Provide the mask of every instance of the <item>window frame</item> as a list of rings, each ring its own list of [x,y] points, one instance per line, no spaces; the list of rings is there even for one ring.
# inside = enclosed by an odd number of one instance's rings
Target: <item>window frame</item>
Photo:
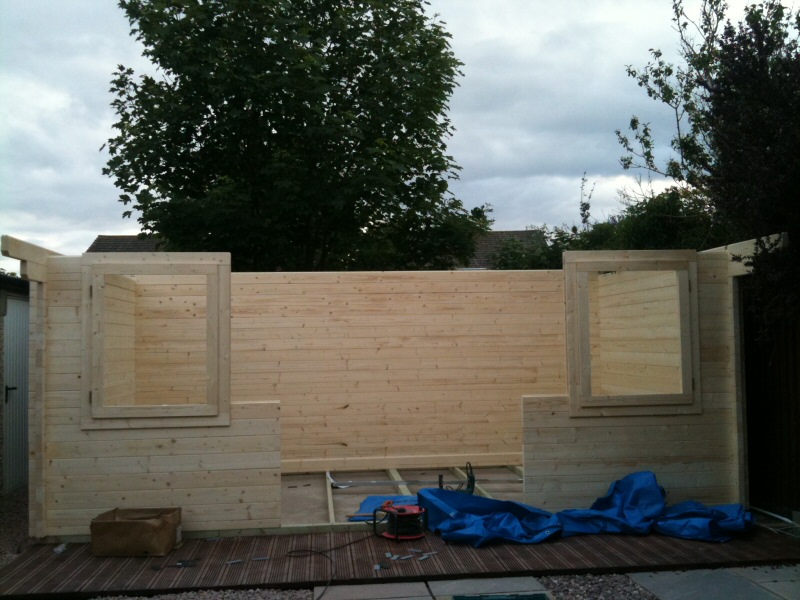
[[[701,403],[697,282],[697,253],[693,250],[645,250],[641,251],[567,251],[563,255],[566,301],[567,367],[571,417],[586,416],[591,417],[637,415],[695,414],[702,412]],[[674,271],[677,275],[677,313],[680,331],[681,393],[597,395],[592,392],[592,362],[591,355],[589,273],[617,272],[624,271]]]
[[[226,426],[230,424],[230,253],[108,253],[104,254],[84,254],[82,258],[82,310],[83,332],[81,425],[83,429],[101,429],[208,426]],[[141,275],[173,276],[202,275],[206,276],[206,371],[208,376],[205,401],[187,404],[140,405],[105,405],[103,374],[105,348],[102,316],[105,309],[104,285],[106,275],[136,276]]]

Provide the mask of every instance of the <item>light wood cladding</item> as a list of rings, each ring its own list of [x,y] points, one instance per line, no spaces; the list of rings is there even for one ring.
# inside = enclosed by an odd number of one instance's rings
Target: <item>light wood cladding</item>
[[[742,501],[740,479],[743,441],[737,394],[739,384],[735,367],[735,328],[733,286],[728,271],[731,258],[728,252],[709,252],[697,254],[700,340],[700,372],[702,395],[702,412],[698,414],[583,417],[571,415],[568,395],[527,395],[522,400],[524,439],[524,476],[525,502],[553,511],[568,508],[586,508],[597,498],[607,493],[610,482],[634,471],[652,470],[668,493],[668,503],[691,499],[710,504]]]
[[[462,466],[468,460],[477,465],[518,464],[521,458],[520,396],[532,389],[548,394],[565,388],[563,281],[561,272],[455,271],[447,272],[232,274],[232,394],[235,399],[276,399],[282,403],[283,471],[292,472],[399,467]]]
[[[84,336],[87,346],[83,356],[83,399],[82,426],[88,429],[142,427],[162,427],[164,418],[173,419],[172,426],[225,426],[229,423],[230,293],[230,256],[226,254],[155,253],[140,255],[138,261],[126,254],[86,254],[82,257]]]
[[[140,405],[206,404],[206,391],[209,384],[207,306],[208,295],[206,277],[201,275],[184,276],[135,276],[135,302],[136,318],[135,349],[136,403]]]
[[[0,251],[2,255],[20,260],[20,274],[21,278],[31,281],[42,282],[46,282],[47,278],[47,259],[51,256],[58,256],[58,253],[7,235],[2,235],[0,238]]]
[[[101,292],[105,295],[104,309],[101,316],[104,337],[103,368],[102,381],[104,402],[108,406],[129,406],[137,404],[135,343],[136,321],[136,283],[131,277],[109,274],[104,276],[105,282]]]
[[[568,391],[572,415],[577,416],[609,416],[696,413],[700,411],[699,338],[697,315],[697,275],[696,252],[692,250],[670,251],[621,251],[565,252],[564,259],[568,370]]]
[[[678,276],[677,271],[629,271],[623,272],[593,273],[589,275],[590,349],[592,394],[600,396],[615,395],[682,394],[681,351],[682,334],[680,324]]]
[[[736,321],[729,252],[697,253],[694,326],[699,334],[696,369],[702,395],[701,413],[657,415],[645,404],[637,415],[577,416],[571,413],[567,370],[569,297],[576,289],[562,271],[485,271],[334,273],[235,273],[215,279],[216,293],[207,293],[209,278],[224,261],[204,254],[184,256],[175,281],[165,281],[159,265],[169,255],[103,255],[91,258],[54,256],[11,244],[41,261],[42,281],[31,287],[31,535],[38,538],[87,535],[91,518],[110,508],[179,505],[187,531],[253,531],[280,527],[280,473],[375,469],[482,466],[524,463],[525,501],[548,509],[588,506],[613,481],[635,470],[653,469],[673,502],[689,498],[709,503],[741,500],[744,457],[737,368]],[[203,346],[230,332],[230,348],[218,358],[227,367],[207,377],[230,377],[229,391],[219,402],[229,405],[229,424],[209,423],[213,417],[147,418],[119,418],[118,429],[84,428],[88,377],[93,341],[100,334],[107,353],[101,370],[105,391],[135,381],[133,398],[120,394],[117,400],[143,410],[156,406],[143,387],[163,380],[162,371],[189,372],[203,361]],[[637,353],[649,354],[647,365],[675,367],[675,335],[627,337],[603,352],[623,363]],[[625,303],[633,306],[650,332],[672,298],[620,278],[614,285],[629,286]],[[581,272],[623,271],[618,262],[634,256],[589,253],[596,259]],[[88,288],[97,277],[103,277],[103,309],[94,314]],[[131,374],[129,322],[133,322],[134,347],[156,353],[132,358],[142,369]],[[654,265],[682,268],[686,260],[658,261],[664,254],[650,253]],[[186,324],[209,321],[197,315],[213,315],[218,326],[196,329]],[[166,407],[181,408],[179,394]],[[681,330],[681,354],[686,350],[685,331]]]
[[[47,295],[37,293],[34,313],[42,315],[42,330],[47,343],[33,344],[34,362],[42,372],[41,401],[30,404],[36,434],[32,438],[32,495],[30,532],[36,537],[88,536],[90,520],[107,509],[181,505],[183,512],[183,527],[186,532],[274,529],[280,526],[280,402],[242,401],[231,405],[229,427],[170,427],[170,419],[162,419],[159,428],[139,428],[133,418],[126,429],[84,430],[81,425],[82,363],[85,353],[82,312],[82,265],[80,257],[55,257],[48,259]],[[108,321],[128,321],[131,309],[110,302],[116,308],[107,317]],[[110,297],[129,298],[120,288],[131,286],[112,275]],[[39,310],[38,298],[46,298],[47,311]],[[38,323],[31,335],[41,335]]]

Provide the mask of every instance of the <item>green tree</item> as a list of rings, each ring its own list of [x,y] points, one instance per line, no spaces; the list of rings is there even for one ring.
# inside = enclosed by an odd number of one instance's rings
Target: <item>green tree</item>
[[[460,68],[441,24],[425,14],[422,0],[179,0],[120,0],[135,35],[161,76],[138,76],[121,65],[112,80],[117,133],[108,142],[110,156],[105,171],[121,190],[120,201],[141,212],[142,232],[162,238],[166,250],[231,251],[235,270],[331,270],[377,268],[445,268],[470,259],[476,234],[488,229],[487,208],[469,211],[448,191],[448,180],[457,176],[458,167],[446,152],[445,141],[453,129],[445,111]]]
[[[533,227],[540,234],[526,243],[513,239],[506,241],[493,258],[493,269],[559,269],[562,265],[561,252],[568,250],[706,249],[720,246],[735,240],[724,226],[716,221],[706,202],[683,188],[673,186],[658,194],[635,197],[623,194],[621,211],[610,215],[605,221],[592,221],[590,211],[590,197],[583,194],[580,202],[581,225],[548,227]]]
[[[561,259],[560,246],[554,243],[552,230],[545,225],[529,228],[531,234],[523,240],[516,238],[510,238],[504,241],[500,246],[490,257],[492,269],[505,270],[520,270],[561,269]]]
[[[697,205],[707,204],[709,217],[732,238],[757,240],[755,256],[743,258],[753,266],[752,280],[762,328],[765,333],[785,318],[795,319],[800,301],[800,218],[797,213],[800,196],[800,54],[797,47],[800,34],[800,12],[794,13],[775,0],[745,7],[743,20],[734,25],[726,17],[727,4],[721,0],[704,0],[698,20],[689,18],[680,0],[673,2],[674,21],[679,35],[682,64],[676,66],[664,60],[661,51],[652,50],[653,61],[640,70],[629,68],[629,73],[650,96],[668,106],[674,115],[676,128],[672,141],[673,155],[660,164],[655,152],[656,144],[650,126],[634,116],[630,124],[631,138],[618,130],[617,135],[627,154],[620,159],[625,169],[638,167],[672,178]],[[780,244],[772,234],[787,233]]]
[[[719,246],[735,241],[723,224],[717,222],[714,211],[710,207],[704,197],[682,187],[673,186],[660,193],[642,198],[623,198],[624,210],[615,218],[616,224],[612,242],[617,249],[691,249],[702,250]]]
[[[734,25],[727,23],[720,36],[713,79],[702,83],[707,97],[706,120],[713,156],[707,187],[712,202],[722,216],[743,238],[757,238],[756,254],[750,259],[753,267],[752,285],[756,303],[760,308],[761,327],[767,330],[785,327],[786,319],[797,319],[800,305],[800,50],[800,11],[793,13],[777,2],[766,2],[746,10],[744,21]],[[782,232],[786,237],[769,237]]]

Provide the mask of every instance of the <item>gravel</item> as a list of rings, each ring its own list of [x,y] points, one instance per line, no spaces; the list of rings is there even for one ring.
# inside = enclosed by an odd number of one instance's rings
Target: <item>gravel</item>
[[[559,576],[541,577],[537,578],[545,588],[549,590],[554,600],[659,600],[626,576],[621,574],[607,575]],[[0,569],[11,562],[29,545],[28,531],[27,492],[24,488],[0,497]],[[125,597],[128,600],[312,600],[313,592],[307,589],[295,590],[250,589],[248,590],[205,590],[174,594],[164,594],[146,597]],[[94,600],[108,600],[116,597],[110,596],[97,596]]]
[[[658,600],[658,597],[643,588],[627,576],[622,574],[602,575],[564,576],[537,577],[538,581],[549,591],[555,600]]]

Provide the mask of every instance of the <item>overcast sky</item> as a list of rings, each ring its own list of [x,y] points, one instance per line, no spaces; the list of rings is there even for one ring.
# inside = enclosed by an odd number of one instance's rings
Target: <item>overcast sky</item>
[[[523,229],[532,225],[577,223],[582,174],[595,186],[592,202],[592,215],[600,220],[619,209],[617,190],[633,185],[632,176],[622,171],[618,161],[621,151],[614,134],[636,114],[664,133],[663,142],[671,133],[669,114],[647,96],[625,72],[626,65],[644,66],[653,46],[674,57],[678,40],[671,23],[671,0],[431,0],[431,8],[446,24],[456,56],[464,63],[464,75],[450,102],[450,115],[456,131],[447,146],[462,170],[452,189],[468,208],[486,203],[494,207],[495,230]],[[112,180],[100,174],[108,155],[98,150],[112,134],[109,83],[118,63],[142,71],[149,69],[115,0],[0,0],[0,231],[64,254],[81,254],[98,234],[137,234],[136,219],[124,219]],[[1,267],[18,272],[18,262],[2,259]],[[697,8],[701,0],[687,0],[686,5]],[[729,13],[738,19],[740,10]]]

